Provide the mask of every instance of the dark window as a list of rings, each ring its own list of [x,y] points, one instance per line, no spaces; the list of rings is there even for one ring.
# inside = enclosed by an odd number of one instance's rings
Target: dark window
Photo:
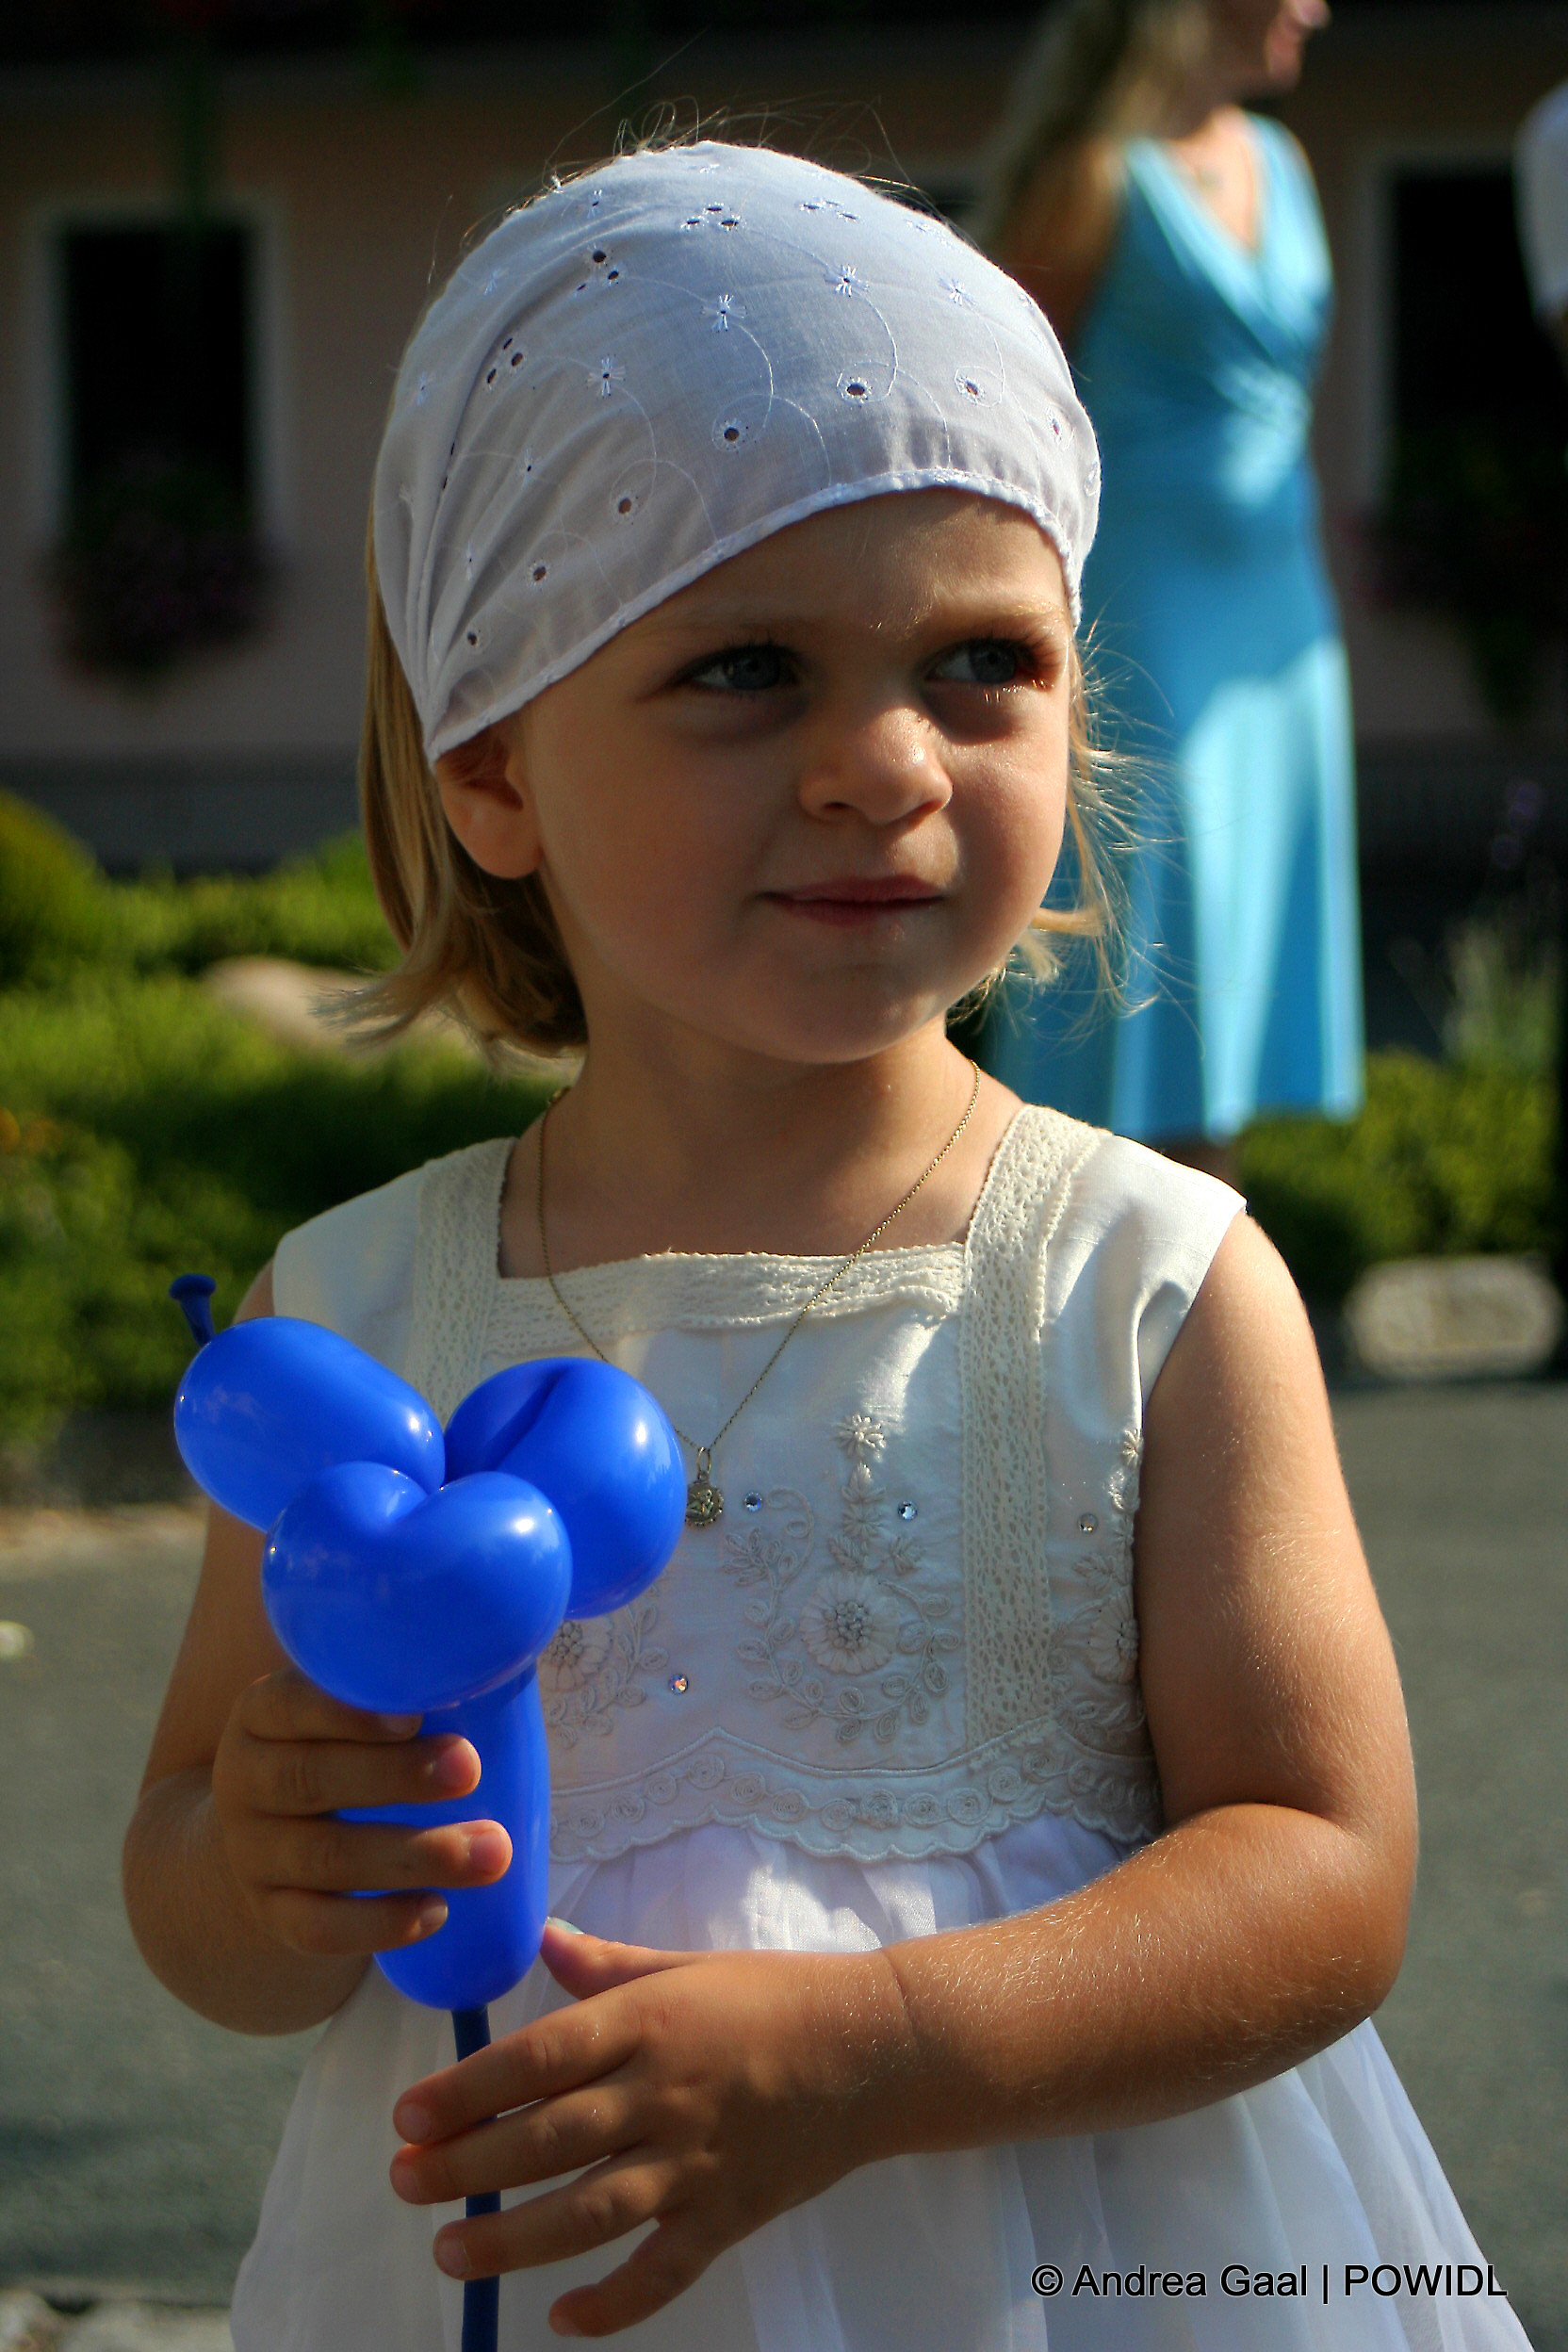
[[[1533,318],[1517,238],[1511,172],[1497,168],[1408,171],[1393,188],[1393,414],[1382,498],[1370,538],[1378,573],[1387,597],[1445,618],[1459,629],[1483,698],[1498,720],[1516,726],[1535,709],[1568,626],[1568,391],[1555,352]]]
[[[1555,354],[1533,317],[1516,232],[1511,175],[1499,168],[1403,172],[1394,190],[1395,403],[1397,427],[1405,433],[1479,423],[1549,441],[1559,452],[1568,441],[1568,390]]]
[[[256,438],[251,387],[252,237],[243,226],[213,222],[194,231],[179,226],[85,226],[68,229],[62,237],[69,492],[73,513],[104,482],[147,462],[197,468],[220,481],[239,517],[253,519]]]

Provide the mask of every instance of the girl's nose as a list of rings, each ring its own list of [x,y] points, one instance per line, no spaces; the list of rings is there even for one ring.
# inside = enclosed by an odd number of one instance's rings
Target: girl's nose
[[[926,808],[944,806],[952,790],[927,720],[906,707],[891,706],[852,722],[829,726],[819,739],[800,778],[800,799],[807,812],[822,818],[851,813],[877,825],[898,824]]]

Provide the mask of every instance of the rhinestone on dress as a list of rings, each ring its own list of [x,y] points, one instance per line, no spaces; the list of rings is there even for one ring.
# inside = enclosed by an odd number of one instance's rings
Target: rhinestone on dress
[[[689,1678],[684,1673],[670,1676],[668,1687],[673,1693],[683,1694],[689,1690]]]
[[[1081,1516],[1078,1524],[1080,1533],[1085,1536],[1091,1536],[1097,1532],[1099,1524],[1098,1519],[1094,1513],[1086,1513]]]
[[[743,1508],[749,1512],[755,1512],[760,1511],[763,1506],[763,1497],[759,1492],[747,1493],[743,1499]]]
[[[912,1521],[918,1514],[918,1505],[911,1500],[904,1500],[897,1505],[897,1517],[904,1522]]]

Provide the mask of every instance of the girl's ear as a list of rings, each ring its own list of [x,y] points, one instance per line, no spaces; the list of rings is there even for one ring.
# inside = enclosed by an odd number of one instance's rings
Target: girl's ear
[[[498,878],[518,879],[538,870],[542,852],[531,795],[518,743],[506,722],[499,722],[436,760],[433,767],[444,810],[454,836],[481,870]]]

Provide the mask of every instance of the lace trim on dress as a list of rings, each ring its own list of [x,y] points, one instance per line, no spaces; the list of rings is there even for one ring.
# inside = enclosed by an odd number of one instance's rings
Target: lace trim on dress
[[[498,1206],[514,1139],[500,1136],[428,1164],[421,1186],[409,1357],[404,1376],[429,1399],[444,1423],[478,1383],[486,1354],[492,1303],[498,1282]]]
[[[551,1822],[551,1857],[556,1861],[606,1860],[685,1830],[720,1823],[784,1838],[815,1855],[873,1862],[892,1858],[919,1860],[969,1853],[992,1837],[1046,1810],[1064,1814],[1131,1847],[1145,1842],[1159,1827],[1157,1809],[1115,1761],[1079,1745],[1062,1726],[1047,1722],[1016,1729],[937,1774],[926,1768],[903,1773],[884,1756],[864,1772],[820,1775],[780,1772],[774,1757],[760,1756],[733,1739],[712,1738],[673,1754],[657,1770],[564,1793]]]
[[[1052,1482],[1050,1452],[1051,1396],[1041,1371],[1045,1252],[1065,1207],[1071,1169],[1092,1145],[1095,1133],[1049,1111],[1021,1116],[1010,1134],[1006,1181],[988,1189],[972,1233],[969,1286],[960,1338],[964,1429],[965,1610],[970,1735],[976,1743],[1051,1714],[1050,1651],[1053,1613],[1046,1553]]]

